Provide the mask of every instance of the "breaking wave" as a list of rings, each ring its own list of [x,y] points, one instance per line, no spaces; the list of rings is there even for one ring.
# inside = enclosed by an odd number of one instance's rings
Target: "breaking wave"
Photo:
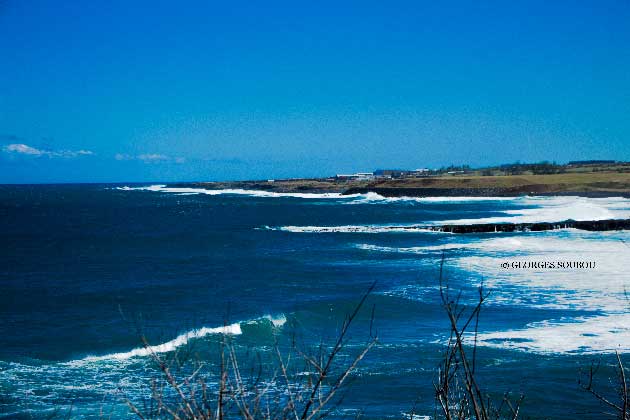
[[[486,218],[459,219],[445,220],[431,223],[467,225],[472,224],[521,223],[556,222],[570,220],[582,221],[630,218],[630,199],[620,197],[604,198],[591,198],[571,196],[545,197],[534,197],[524,196],[510,203],[521,208],[501,210],[506,215]]]
[[[184,187],[168,187],[165,185],[151,185],[153,186],[135,187],[117,187],[118,190],[129,191],[148,191],[169,193],[173,193],[182,195],[199,194],[215,196],[218,195],[240,195],[256,197],[275,198],[286,197],[312,199],[352,199],[360,196],[360,194],[348,195],[344,195],[340,193],[301,193],[275,192],[260,190],[232,189],[211,189]]]
[[[339,200],[343,204],[378,204],[401,203],[454,203],[477,202],[500,201],[510,201],[517,200],[519,197],[412,197],[408,196],[396,197],[386,197],[374,192],[347,194],[336,192],[312,193],[278,192],[259,190],[237,189],[211,189],[187,187],[169,187],[166,185],[150,185],[152,186],[131,187],[127,186],[117,187],[115,189],[123,191],[146,191],[170,193],[181,195],[192,195],[196,194],[216,196],[219,195],[241,195],[254,197],[275,198],[281,198],[285,197],[309,199],[334,199]]]
[[[479,202],[514,201],[519,199],[519,197],[491,197],[457,196],[443,196],[421,197],[404,196],[396,197],[386,197],[374,192],[366,192],[368,193],[352,195],[356,197],[356,198],[346,204],[377,204],[400,203],[424,203],[428,204],[433,203],[456,203]]]
[[[399,197],[386,197],[374,192],[351,194],[346,195],[338,192],[310,193],[284,192],[278,192],[259,190],[235,189],[211,189],[188,187],[169,187],[165,185],[152,185],[150,186],[133,187],[125,186],[115,188],[124,191],[147,191],[189,195],[195,194],[215,196],[222,195],[237,195],[254,197],[271,198],[331,199],[338,200],[340,204],[379,204],[402,203],[422,203],[426,204],[439,203],[503,202],[512,207],[501,211],[505,215],[486,218],[458,219],[426,222],[432,224],[526,223],[551,222],[569,220],[597,220],[621,218],[630,218],[630,199],[621,197],[601,198],[591,198],[575,196],[543,196],[493,197],[411,197],[407,196]]]
[[[187,344],[194,339],[199,339],[211,335],[219,334],[232,335],[241,335],[242,331],[241,324],[257,324],[261,322],[270,322],[272,326],[278,328],[283,326],[286,322],[286,317],[282,315],[275,317],[267,315],[260,318],[242,323],[235,323],[219,327],[211,327],[213,328],[204,327],[186,332],[167,342],[156,345],[145,347],[136,348],[126,352],[115,353],[99,356],[88,356],[80,360],[83,362],[91,362],[107,360],[124,360],[136,357],[145,357],[154,354],[173,352],[178,348]]]
[[[151,383],[156,372],[154,363],[144,356],[149,356],[151,352],[162,353],[172,352],[193,340],[216,334],[254,334],[256,338],[259,331],[265,334],[283,326],[287,320],[284,315],[274,316],[266,315],[259,318],[220,327],[210,328],[205,327],[187,332],[167,342],[146,348],[138,348],[125,352],[96,356],[92,356],[61,362],[55,362],[28,358],[18,361],[0,361],[0,388],[10,383],[12,388],[21,390],[20,397],[28,400],[28,410],[32,413],[34,418],[49,417],[59,409],[58,401],[67,398],[73,401],[95,401],[95,405],[82,406],[72,411],[72,417],[89,418],[101,418],[103,406],[112,405],[112,409],[119,403],[119,391],[123,390],[128,398],[139,401],[144,401],[146,389],[138,384]],[[9,413],[2,411],[2,418],[17,418],[21,412]],[[126,417],[128,412],[126,408],[112,417]],[[33,390],[41,390],[37,395]],[[213,387],[212,382],[207,383]]]

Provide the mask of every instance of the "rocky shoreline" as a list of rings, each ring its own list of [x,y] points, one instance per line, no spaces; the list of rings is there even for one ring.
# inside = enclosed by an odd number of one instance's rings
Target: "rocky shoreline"
[[[475,233],[512,232],[530,232],[564,229],[570,228],[588,231],[603,231],[626,230],[630,229],[630,219],[611,219],[607,220],[583,221],[566,220],[559,222],[518,223],[491,223],[487,224],[455,225],[423,226],[420,228],[434,231],[460,234]]]
[[[257,190],[282,193],[338,193],[347,195],[373,192],[386,197],[425,197],[450,196],[491,197],[531,195],[542,196],[579,196],[595,198],[614,197],[630,198],[630,173],[604,172],[582,173],[539,175],[489,176],[452,176],[380,179],[364,180],[359,179],[327,178],[236,181],[180,183],[168,185],[174,187],[187,187],[211,189],[234,189]]]
[[[290,183],[279,182],[275,185],[261,181],[241,181],[237,182],[212,182],[178,183],[168,184],[169,187],[203,188],[212,190],[225,189],[236,189],[253,190],[284,193],[338,193],[344,195],[375,193],[385,197],[515,197],[528,195],[533,196],[575,196],[593,198],[602,198],[617,197],[630,198],[630,191],[623,190],[561,191],[550,192],[544,191],[537,191],[525,188],[499,188],[495,187],[483,188],[440,188],[386,187],[363,185],[355,185],[360,183],[329,182],[324,184],[312,183],[301,185]]]

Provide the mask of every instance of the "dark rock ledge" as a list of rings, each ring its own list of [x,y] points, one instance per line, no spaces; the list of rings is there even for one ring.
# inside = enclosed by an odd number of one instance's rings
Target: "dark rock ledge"
[[[520,223],[498,223],[482,224],[460,225],[415,226],[414,228],[419,228],[436,231],[462,234],[469,233],[511,232],[543,231],[570,228],[588,231],[599,231],[630,230],[630,219],[612,219],[610,220],[582,221],[569,220],[558,222]]]

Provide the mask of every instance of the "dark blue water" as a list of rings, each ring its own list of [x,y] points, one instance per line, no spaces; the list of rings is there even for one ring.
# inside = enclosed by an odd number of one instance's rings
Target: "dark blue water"
[[[0,293],[0,415],[9,418],[38,418],[71,406],[76,418],[98,417],[101,410],[116,417],[132,417],[121,398],[122,393],[140,402],[155,371],[147,357],[127,354],[140,347],[139,328],[152,345],[170,343],[176,349],[175,337],[203,327],[213,328],[236,322],[242,331],[232,339],[239,349],[268,355],[274,341],[298,334],[307,346],[333,339],[346,314],[374,281],[376,286],[365,307],[375,309],[374,330],[378,330],[379,344],[361,363],[341,412],[363,411],[365,418],[399,418],[416,404],[417,415],[434,416],[433,383],[448,328],[438,289],[439,263],[444,250],[446,278],[452,288],[464,291],[464,302],[472,302],[476,287],[483,281],[492,294],[482,313],[480,331],[487,337],[478,352],[483,388],[495,396],[507,391],[525,394],[523,413],[534,418],[597,418],[602,407],[577,386],[578,369],[599,358],[609,363],[611,349],[629,350],[628,325],[621,295],[628,275],[613,262],[619,259],[619,243],[627,234],[588,234],[566,231],[557,232],[460,236],[419,231],[402,233],[378,231],[381,225],[410,225],[449,220],[512,217],[514,209],[545,212],[546,200],[453,201],[373,200],[364,196],[347,198],[266,197],[237,194],[207,195],[119,188],[112,185],[54,185],[46,186],[0,186]],[[574,248],[578,257],[590,256],[610,268],[589,273],[503,273],[497,262],[520,256],[562,252],[566,258]],[[189,339],[213,364],[220,333]],[[575,205],[605,209],[629,205],[617,202],[551,202],[554,211],[575,210]],[[369,337],[369,310],[362,313],[352,333],[351,350]],[[347,226],[369,227],[373,232],[300,232],[298,227]]]

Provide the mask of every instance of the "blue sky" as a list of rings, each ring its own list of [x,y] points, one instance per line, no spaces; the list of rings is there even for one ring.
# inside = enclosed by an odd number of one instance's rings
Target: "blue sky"
[[[158,181],[269,178],[325,175],[387,167],[414,168],[466,163],[476,166],[519,161],[595,159],[630,159],[630,1],[399,2],[219,2],[111,1],[107,2],[0,0],[0,182],[79,182]]]

